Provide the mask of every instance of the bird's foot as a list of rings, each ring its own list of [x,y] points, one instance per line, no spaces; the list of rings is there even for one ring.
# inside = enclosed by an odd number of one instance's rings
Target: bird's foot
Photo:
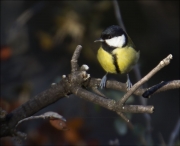
[[[101,80],[100,85],[101,90],[102,89],[106,86],[107,76],[105,74]]]
[[[127,91],[129,91],[132,86],[132,84],[129,78],[128,78],[126,83]]]

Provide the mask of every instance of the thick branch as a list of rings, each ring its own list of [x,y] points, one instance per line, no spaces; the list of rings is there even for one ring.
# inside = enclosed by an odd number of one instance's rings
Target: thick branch
[[[124,83],[113,80],[108,80],[106,83],[106,88],[110,89],[119,90],[117,91],[127,92],[126,84]],[[169,82],[163,86],[162,87],[157,89],[153,94],[174,89],[180,89],[180,80],[174,80],[170,81],[166,81]],[[95,87],[99,86],[101,79],[91,78],[89,82],[85,84],[86,87],[90,87],[91,88],[97,86]],[[142,96],[142,94],[148,90],[150,90],[150,89],[155,87],[156,85],[153,86],[148,88],[138,88],[133,94],[138,96]]]
[[[111,99],[107,99],[100,96],[94,94],[90,92],[79,87],[72,87],[72,90],[73,94],[77,95],[79,97],[87,100],[104,107],[110,110],[115,111],[118,113],[120,112],[129,113],[153,113],[154,107],[152,106],[134,105],[126,105],[121,108],[117,108],[116,103],[116,101]]]
[[[0,120],[1,124],[0,123],[1,128],[0,137],[7,136],[11,136],[13,135],[15,130],[14,129],[17,122],[34,114],[43,108],[72,93],[82,98],[99,105],[104,107],[110,110],[115,111],[124,119],[127,121],[129,120],[122,114],[125,113],[152,113],[154,108],[153,106],[131,105],[123,105],[123,103],[127,100],[129,95],[133,93],[133,95],[135,90],[136,90],[135,94],[141,94],[143,93],[145,89],[138,89],[140,85],[146,81],[156,72],[162,68],[163,64],[161,61],[162,66],[157,69],[152,71],[144,78],[139,82],[132,87],[132,88],[120,101],[116,102],[116,101],[111,99],[107,99],[101,96],[99,96],[86,90],[82,88],[82,86],[89,87],[91,88],[99,86],[100,80],[101,79],[96,79],[90,78],[90,75],[86,73],[88,69],[87,65],[84,65],[79,69],[77,62],[82,46],[77,46],[71,61],[72,71],[68,76],[64,75],[63,76],[62,80],[57,84],[53,84],[53,86],[49,89],[39,94],[25,103],[21,106],[5,116],[2,116]],[[113,81],[108,81],[107,83],[107,87],[109,88],[116,89],[124,91],[126,91],[126,85],[119,82]],[[172,84],[170,83],[169,83],[162,87],[163,88],[167,87],[166,88],[166,89]],[[178,81],[174,81],[173,83],[177,82],[177,83],[179,87],[180,82]],[[164,60],[165,64],[164,66],[168,64],[166,60],[165,62]],[[156,92],[158,92],[159,88]],[[120,102],[120,107],[119,105]]]
[[[0,136],[12,135],[9,133],[11,133],[10,129],[12,129],[17,123],[19,121],[34,114],[43,108],[53,103],[62,98],[66,95],[70,93],[69,90],[65,90],[68,89],[63,87],[67,86],[64,80],[61,81],[61,82],[56,85],[55,85],[49,89],[39,94],[22,105],[16,109],[6,116],[7,121],[4,121],[7,123],[9,131],[6,128],[4,132],[2,126],[1,129]]]
[[[72,87],[72,89],[71,89],[73,93],[74,94],[78,96],[79,97],[94,103],[104,107],[110,110],[112,110],[115,103],[115,100],[109,99],[104,98],[88,91],[79,87]]]

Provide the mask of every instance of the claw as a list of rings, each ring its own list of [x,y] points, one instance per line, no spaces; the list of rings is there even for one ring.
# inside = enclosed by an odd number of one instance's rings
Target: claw
[[[127,80],[126,84],[127,90],[130,90],[131,86],[132,88],[132,83],[131,83],[128,73],[127,75]]]
[[[105,74],[101,80],[100,85],[100,87],[101,89],[105,88],[107,79],[107,74]]]

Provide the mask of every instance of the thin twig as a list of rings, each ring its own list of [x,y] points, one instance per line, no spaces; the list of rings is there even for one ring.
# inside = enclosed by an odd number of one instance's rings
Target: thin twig
[[[169,64],[171,59],[172,59],[172,55],[171,54],[169,55],[164,59],[152,70],[144,77],[139,81],[135,84],[134,84],[130,90],[117,102],[119,105],[123,105],[133,93],[134,92],[143,84],[149,80],[152,76],[164,67]]]
[[[73,72],[77,71],[79,67],[77,63],[77,59],[79,58],[81,49],[82,49],[82,46],[80,45],[78,45],[75,50],[71,60],[71,71]]]
[[[130,121],[130,120],[124,116],[125,115],[121,112],[117,112],[118,116],[119,114],[121,118],[122,116],[122,120],[123,118],[128,124]]]
[[[124,30],[125,31],[127,32],[124,24],[122,19],[120,10],[117,0],[113,0],[114,8],[116,17],[119,24]],[[133,67],[133,71],[135,72],[135,74],[138,82],[141,78],[141,75],[140,70],[138,65],[136,64],[134,68]],[[148,115],[147,117],[147,114],[144,114],[144,116],[147,124],[146,128],[147,126],[147,130],[152,128],[151,127],[150,121],[147,120],[150,120],[150,116]],[[140,96],[139,97],[140,102],[142,105],[146,105],[147,104],[147,100],[146,100]],[[147,137],[151,137],[150,135]]]
[[[180,118],[179,118],[176,125],[175,126],[175,127],[170,136],[170,137],[169,141],[168,146],[173,146],[175,142],[176,137],[179,135],[180,129]]]
[[[112,99],[107,99],[103,97],[92,93],[86,90],[81,88],[82,87],[72,87],[72,89],[71,89],[74,94],[81,98],[85,99],[101,106],[113,111],[116,111],[118,114],[123,113],[153,113],[154,107],[152,106],[134,105],[126,105],[121,108],[117,108],[116,101]],[[127,120],[128,119],[124,120],[127,121]]]
[[[8,136],[12,135],[12,131],[15,127],[15,126],[18,122],[19,121],[30,116],[34,114],[43,108],[51,104],[64,97],[73,93],[81,98],[88,100],[94,103],[116,112],[121,115],[121,117],[127,121],[129,120],[122,114],[125,113],[152,113],[153,111],[153,106],[133,105],[127,106],[129,105],[120,106],[117,104],[115,100],[109,99],[104,98],[88,91],[81,87],[86,85],[86,87],[93,87],[97,86],[97,83],[99,83],[99,79],[92,79],[94,84],[95,85],[91,85],[92,83],[90,78],[90,75],[86,73],[87,67],[83,68],[83,67],[79,70],[77,62],[82,46],[78,46],[76,49],[71,61],[72,65],[72,72],[69,76],[64,75],[62,80],[56,85],[32,98],[27,102],[22,105],[7,115],[5,121],[3,120],[0,125],[1,127],[0,137]],[[167,58],[162,61],[161,62],[157,70],[157,67],[146,76],[145,75],[146,79],[143,78],[141,81],[141,84],[146,81],[159,70],[169,63],[172,58],[171,54]],[[132,88],[137,85],[135,84]]]
[[[113,0],[112,2],[113,2],[115,13],[115,15],[117,19],[118,23],[122,28],[126,33],[126,29],[124,24],[122,18],[120,11],[120,10],[117,0]]]
[[[15,127],[16,127],[20,124],[25,121],[37,119],[42,119],[40,118],[45,119],[49,119],[47,118],[52,119],[60,119],[64,121],[66,121],[66,119],[62,116],[55,112],[54,112],[48,111],[50,112],[47,112],[41,115],[35,116],[31,116],[27,118],[25,118],[19,121]]]
[[[160,142],[161,142],[161,146],[166,146],[166,144],[163,137],[161,133],[159,132],[158,134]]]
[[[92,91],[98,95],[103,96],[101,97],[108,98],[106,96],[95,87],[92,87]]]
[[[159,88],[152,94],[155,94],[161,92],[170,90],[175,89],[180,89],[180,80],[174,80],[170,81],[164,81],[168,83],[166,84],[160,88]],[[112,80],[108,80],[106,84],[106,88],[110,89],[114,89],[120,91],[127,92],[126,84],[124,83],[123,83],[116,81]],[[139,88],[132,94],[139,96],[143,96],[141,95],[147,91],[147,90],[151,90],[152,87],[153,89],[156,85],[153,86],[148,88]],[[94,83],[98,84],[99,82],[100,84],[100,80],[91,78],[91,82],[93,82],[89,84],[92,85]]]
[[[153,113],[154,111],[154,106],[150,106],[138,105],[127,105],[123,106],[122,110],[123,108],[122,112],[133,113]]]

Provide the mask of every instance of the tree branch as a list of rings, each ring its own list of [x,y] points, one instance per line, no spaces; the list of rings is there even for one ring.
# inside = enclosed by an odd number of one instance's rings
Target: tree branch
[[[113,0],[114,9],[116,18],[118,22],[118,24],[122,27],[125,32],[126,30],[125,26],[122,20],[122,16],[121,15],[119,6],[117,0]]]
[[[78,57],[79,59],[80,52],[82,48],[82,46],[80,45],[78,45],[75,50],[71,60],[71,72],[73,72],[77,71],[79,67],[77,61]]]
[[[161,69],[170,63],[171,58],[172,60],[172,56],[171,54],[169,55],[164,59],[152,70],[144,77],[139,81],[135,84],[134,84],[130,90],[117,102],[118,106],[122,106],[128,99],[137,89],[138,88],[143,84],[148,81],[151,77]]]
[[[74,94],[82,98],[111,110],[117,112],[118,116],[119,115],[132,126],[127,118],[122,113],[153,113],[154,106],[132,105],[124,105],[125,102],[131,94],[141,95],[146,89],[137,88],[141,85],[151,77],[159,70],[169,63],[171,57],[169,56],[165,59],[154,69],[147,75],[133,86],[131,90],[126,93],[121,100],[117,101],[109,98],[105,98],[100,95],[102,94],[95,94],[90,92],[82,87],[90,88],[99,87],[100,79],[90,78],[90,74],[87,74],[88,66],[84,65],[79,68],[77,61],[82,48],[81,45],[77,46],[72,58],[71,63],[71,72],[68,76],[64,75],[63,74],[62,79],[59,83],[55,84],[45,91],[39,94],[22,105],[10,113],[0,117],[0,124],[1,128],[0,137],[17,135],[17,131],[15,129],[16,124],[21,120],[31,116],[43,108],[70,94]],[[126,85],[122,83],[115,81],[108,81],[106,85],[107,88],[116,89],[123,91],[126,91]],[[170,82],[161,88],[171,89],[179,88],[180,82],[178,81],[174,81],[173,88],[167,87],[172,85]],[[163,89],[158,89],[155,93],[157,92]],[[98,93],[100,92],[95,92]],[[0,112],[3,113],[5,112]]]
[[[17,122],[34,114],[43,108],[51,104],[64,97],[65,95],[70,93],[65,86],[66,82],[63,81],[65,80],[61,80],[58,84],[43,92],[39,94],[22,105],[10,113],[5,116],[5,120],[6,119],[1,125],[6,122],[7,130],[6,128],[4,132],[2,126],[1,129],[0,135],[3,136],[8,136],[12,135],[12,133],[11,128],[12,130],[17,123]]]
[[[170,90],[175,89],[180,89],[180,80],[173,80],[171,81],[163,81],[159,84],[163,84],[163,82],[165,82],[167,83],[163,86],[162,86],[150,95],[154,94]],[[119,90],[117,91],[127,92],[126,84],[124,83],[113,80],[107,80],[106,84],[106,88],[110,89]],[[159,85],[158,83],[157,85],[155,85],[151,87],[147,88],[143,88],[139,87],[133,94],[138,96],[142,96],[143,94],[144,93]],[[84,84],[88,87],[92,88],[93,87],[97,87],[95,88],[99,87],[99,86],[101,79],[91,78],[88,84]]]

